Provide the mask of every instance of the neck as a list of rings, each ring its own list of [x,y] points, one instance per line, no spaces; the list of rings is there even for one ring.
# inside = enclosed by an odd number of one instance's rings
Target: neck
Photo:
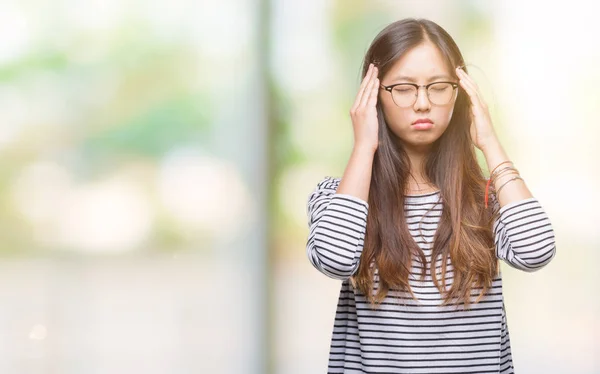
[[[409,184],[411,183],[419,185],[430,183],[429,179],[425,172],[425,162],[429,151],[423,149],[419,150],[408,148],[405,148],[410,161],[410,179]]]

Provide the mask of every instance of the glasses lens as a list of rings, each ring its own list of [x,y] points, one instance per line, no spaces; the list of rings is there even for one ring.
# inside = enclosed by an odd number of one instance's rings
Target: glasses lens
[[[429,86],[428,91],[429,100],[434,104],[439,105],[444,105],[450,102],[452,98],[454,91],[452,84],[448,83],[436,83]]]
[[[414,103],[417,96],[417,91],[416,87],[407,84],[407,85],[400,84],[396,86],[392,89],[392,97],[394,102],[397,106],[404,107],[410,106]]]

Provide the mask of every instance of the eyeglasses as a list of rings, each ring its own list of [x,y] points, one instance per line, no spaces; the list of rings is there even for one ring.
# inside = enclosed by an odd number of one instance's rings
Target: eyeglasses
[[[400,107],[410,107],[416,102],[418,95],[418,91],[420,87],[425,87],[429,101],[435,105],[446,105],[451,101],[458,86],[458,84],[454,82],[433,82],[426,85],[419,85],[412,83],[402,83],[385,86],[382,83],[380,87],[391,93],[394,103]]]

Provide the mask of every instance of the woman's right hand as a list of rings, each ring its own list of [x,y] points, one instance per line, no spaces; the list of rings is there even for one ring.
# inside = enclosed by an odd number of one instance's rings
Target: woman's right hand
[[[378,69],[371,63],[367,72],[362,82],[355,100],[354,104],[350,110],[350,114],[354,131],[354,147],[364,147],[376,151],[379,142],[378,135],[378,128],[379,126],[376,106],[379,88]]]

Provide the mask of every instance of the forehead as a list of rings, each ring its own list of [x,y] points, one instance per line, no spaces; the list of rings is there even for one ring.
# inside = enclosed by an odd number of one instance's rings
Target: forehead
[[[386,74],[387,79],[396,81],[400,80],[407,81],[427,81],[444,77],[451,78],[452,76],[447,65],[447,63],[440,51],[432,43],[425,43],[417,46],[409,50],[397,60]]]

